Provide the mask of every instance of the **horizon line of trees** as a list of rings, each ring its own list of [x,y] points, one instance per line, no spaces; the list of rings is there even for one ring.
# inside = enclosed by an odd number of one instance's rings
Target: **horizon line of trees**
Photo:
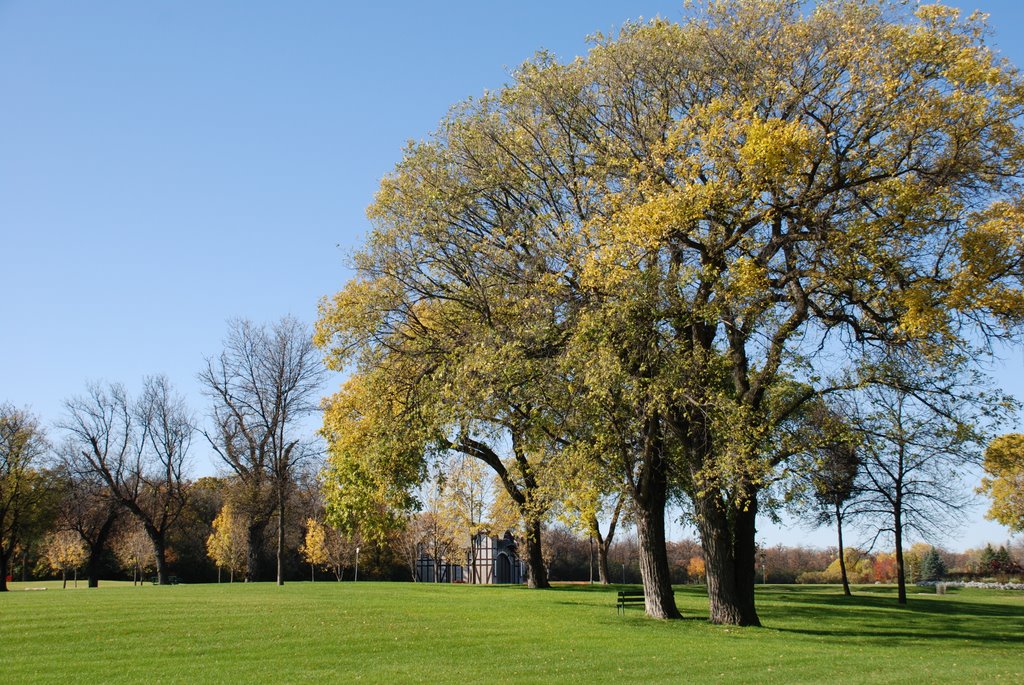
[[[293,580],[333,578],[338,581],[354,579],[355,547],[362,544],[361,579],[406,581],[415,580],[415,562],[419,555],[449,554],[451,563],[466,563],[465,547],[423,544],[438,532],[434,512],[419,513],[419,522],[381,542],[348,539],[325,521],[322,502],[314,481],[307,475],[289,507],[307,517],[288,526],[285,578]],[[231,485],[226,478],[205,477],[187,485],[192,494],[182,519],[172,532],[166,556],[169,571],[185,582],[233,582],[243,580],[247,554],[245,527],[234,517],[226,494]],[[144,530],[131,518],[121,515],[99,557],[92,561],[82,537],[53,520],[20,548],[9,572],[19,580],[47,578],[56,575],[75,582],[91,568],[101,578],[148,582],[156,568],[152,545]],[[600,579],[594,540],[585,533],[555,522],[543,529],[545,560],[552,581],[637,584],[641,581],[638,540],[630,528],[608,547],[606,576]],[[908,583],[941,578],[968,580],[992,578],[1002,580],[1023,574],[1018,561],[1024,554],[1024,545],[977,548],[954,552],[917,542],[906,551]],[[758,582],[777,583],[840,583],[839,558],[835,548],[777,545],[758,548]],[[849,546],[844,555],[852,584],[896,582],[896,554],[892,551],[867,552]],[[688,538],[666,543],[673,584],[705,582],[703,551],[699,543]],[[937,576],[926,571],[928,555],[937,556]],[[270,537],[261,554],[272,559],[276,546]],[[491,530],[493,525],[483,524],[478,530]],[[270,573],[262,580],[275,580]]]
[[[198,484],[218,482],[219,498],[245,529],[245,573],[248,580],[262,579],[266,534],[276,535],[276,583],[284,584],[286,556],[285,535],[294,522],[288,510],[303,464],[315,457],[316,443],[297,432],[300,420],[317,410],[316,400],[325,373],[308,327],[289,316],[265,326],[238,319],[229,321],[223,352],[207,361],[198,378],[211,403],[208,428],[204,428],[165,376],[146,377],[136,398],[118,383],[90,383],[84,393],[65,400],[63,416],[56,425],[62,441],[52,446],[35,416],[5,404],[0,409],[0,589],[4,590],[11,561],[20,554],[23,569],[44,532],[52,528],[62,534],[63,566],[77,568],[84,563],[90,587],[98,582],[101,568],[109,568],[108,552],[130,560],[136,578],[151,565],[158,584],[168,584],[170,539],[183,525]],[[190,453],[195,438],[203,436],[231,478],[189,481]]]
[[[166,488],[175,498],[161,497],[158,478],[140,479],[138,483],[128,478],[112,478],[145,461],[136,442],[134,452],[126,448],[127,423],[135,421],[144,427],[151,416],[160,416],[164,429],[183,424],[172,420],[182,412],[165,379],[149,379],[144,401],[131,408],[123,390],[115,386],[105,394],[97,385],[91,401],[108,409],[103,425],[124,421],[115,432],[119,468],[111,470],[111,480],[136,486],[136,500],[159,512],[155,505],[175,504],[160,541],[165,576],[173,569],[184,580],[271,579],[250,573],[250,557],[255,553],[261,561],[285,552],[277,563],[276,580],[301,577],[306,564],[314,580],[318,571],[331,573],[337,580],[352,577],[355,547],[363,545],[363,578],[414,579],[417,558],[427,554],[439,562],[464,563],[475,533],[514,530],[520,525],[515,511],[499,483],[474,460],[460,459],[456,468],[437,469],[428,492],[420,493],[426,505],[383,539],[350,535],[330,524],[316,462],[304,462],[291,474],[288,509],[296,513],[280,535],[278,516],[268,523],[272,535],[254,552],[249,537],[250,522],[238,509],[239,491],[247,494],[246,483],[235,474],[192,481],[180,468],[173,488]],[[102,473],[87,469],[73,470],[67,441],[46,460],[47,447],[37,422],[24,412],[6,406],[0,414],[0,428],[4,428],[4,464],[11,465],[15,447],[22,450],[21,474],[5,469],[0,491],[6,497],[0,518],[5,525],[4,548],[9,572],[16,563],[22,577],[57,572],[76,581],[80,569],[94,587],[101,576],[129,573],[140,584],[152,571],[159,583],[160,562],[146,519],[124,504],[124,497],[113,492]],[[600,538],[600,525],[573,515],[564,507],[561,514],[545,517],[542,533],[545,566],[552,580],[636,583],[642,579],[641,557],[635,533],[623,540],[621,530],[633,531],[632,514],[620,501],[611,513],[620,529],[618,540],[611,533]],[[848,576],[855,583],[897,580],[897,552],[870,554],[851,548],[840,559],[834,549],[816,550],[781,546],[758,551],[761,573],[771,582],[835,582]],[[962,576],[1010,575],[1020,570],[1005,548],[989,548],[958,555],[942,550],[940,565]],[[834,512],[834,492],[814,479],[786,490],[791,509],[808,523],[829,523],[822,513]],[[665,543],[672,583],[695,582],[707,578],[703,548],[691,540]],[[930,550],[921,542],[906,553],[908,583],[921,579],[920,566]],[[156,453],[154,458],[165,474],[171,448]],[[848,443],[829,445],[826,454],[851,454]],[[842,511],[849,512],[854,487],[843,488]],[[116,453],[95,448],[82,456]],[[815,430],[824,430],[821,417],[816,418]],[[1004,450],[1006,439],[993,444]],[[143,435],[151,442],[156,438],[147,431]],[[82,401],[71,405],[81,412]],[[101,402],[96,397],[118,398]],[[834,475],[819,469],[823,477]]]
[[[64,442],[46,461],[47,446],[36,421],[24,412],[6,406],[0,419],[4,433],[5,464],[12,465],[14,448],[22,449],[21,475],[7,468],[0,490],[7,498],[0,512],[5,528],[4,546],[8,572],[17,563],[22,577],[58,572],[75,580],[82,569],[93,587],[102,575],[128,573],[139,583],[153,571],[158,583],[160,562],[147,522],[112,491],[101,472],[69,468],[72,441]],[[280,536],[276,516],[269,524],[271,534],[255,552],[260,562],[275,556],[285,540],[276,575],[298,579],[305,564],[314,580],[318,571],[331,573],[338,581],[353,573],[355,548],[363,544],[363,578],[411,579],[420,555],[462,564],[476,532],[516,530],[520,522],[500,484],[472,459],[460,459],[456,466],[436,470],[420,511],[384,539],[352,536],[330,524],[316,462],[308,461],[291,474],[288,509],[296,513]],[[175,505],[161,541],[164,571],[192,581],[242,577],[247,580],[272,578],[250,574],[249,520],[238,509],[238,492],[247,493],[245,482],[236,475],[188,480],[185,469],[178,469],[171,499],[159,496],[160,481],[152,477],[136,482],[123,476],[114,483],[135,485],[136,499],[149,507]],[[552,580],[590,580],[603,583],[641,581],[640,555],[635,534],[624,540],[600,536],[600,523],[582,520],[567,507],[545,518],[542,533],[545,565]],[[841,559],[832,550],[789,550],[780,546],[763,551],[760,569],[774,582],[831,582],[848,575],[854,583],[896,580],[897,553],[869,555],[849,547]],[[118,474],[145,461],[137,442],[131,452],[125,442],[131,420],[142,426],[158,415],[164,428],[180,425],[180,401],[173,397],[166,379],[148,379],[142,402],[132,408],[122,388],[92,388],[94,405],[108,408],[103,426],[122,420],[117,434]],[[791,511],[810,523],[829,523],[835,493],[812,479],[786,489]],[[672,583],[689,582],[707,577],[703,549],[691,540],[665,543]],[[1005,550],[971,554],[973,566],[968,566],[963,556],[941,551],[945,566],[960,574],[1009,575],[1017,569]],[[908,551],[907,582],[918,580],[922,542]],[[620,530],[632,531],[632,514],[618,502],[611,512]],[[826,445],[831,467],[848,463],[834,456],[851,453],[849,442]],[[165,474],[174,449],[164,449],[152,457]],[[847,486],[841,510],[848,514],[855,489]],[[832,432],[822,425],[836,417],[816,418],[815,429]],[[801,562],[784,561],[793,551]],[[851,572],[836,570],[848,560]],[[1005,438],[992,443],[1005,451]],[[142,434],[150,443],[155,439],[148,430]],[[829,479],[828,468],[814,472]],[[70,405],[81,412],[81,400]],[[589,574],[581,573],[585,558]]]

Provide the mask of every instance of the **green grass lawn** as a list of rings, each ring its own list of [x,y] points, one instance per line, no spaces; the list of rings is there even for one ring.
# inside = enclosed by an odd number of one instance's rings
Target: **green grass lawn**
[[[59,583],[14,583],[13,591],[0,596],[0,681],[13,683],[114,682],[332,682],[429,683],[562,682],[911,683],[1024,683],[1024,593],[961,590],[948,595],[914,594],[908,607],[898,608],[893,587],[862,587],[845,599],[836,587],[770,586],[758,590],[759,611],[766,628],[744,629],[708,625],[703,587],[678,587],[676,596],[687,620],[670,622],[647,619],[639,608],[617,617],[613,587],[568,586],[540,592],[522,588],[383,583],[292,583],[280,588],[269,584],[142,586],[106,583],[96,590],[85,590],[81,581],[78,590],[61,591]],[[25,587],[48,587],[38,592],[18,591]]]

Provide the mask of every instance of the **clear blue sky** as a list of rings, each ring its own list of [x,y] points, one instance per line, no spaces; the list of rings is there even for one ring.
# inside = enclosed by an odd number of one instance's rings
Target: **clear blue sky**
[[[82,390],[88,380],[120,381],[137,388],[144,374],[166,373],[200,413],[206,409],[194,378],[205,356],[218,353],[228,317],[270,321],[288,313],[312,322],[319,298],[339,289],[349,277],[344,258],[366,234],[365,210],[380,179],[399,158],[405,140],[427,136],[452,104],[507,82],[509,70],[542,47],[567,60],[586,51],[586,34],[616,29],[624,20],[656,16],[682,18],[682,2],[567,0],[355,3],[339,2],[176,1],[172,2],[0,0],[0,399],[31,408],[48,424],[58,420],[63,399]],[[1020,35],[1024,6],[1011,0],[971,0],[960,7],[989,11],[997,45],[1015,63],[1024,64]],[[956,548],[1006,539],[1005,529],[980,521],[980,507],[973,525],[945,542]],[[767,542],[830,544],[830,533],[781,530],[764,525]],[[1011,392],[1024,397],[1024,361],[1015,350],[998,372]],[[197,471],[213,471],[204,444],[196,443]]]

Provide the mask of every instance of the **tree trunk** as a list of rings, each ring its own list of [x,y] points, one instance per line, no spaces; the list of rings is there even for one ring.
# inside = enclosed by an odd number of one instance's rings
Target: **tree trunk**
[[[264,535],[267,522],[264,520],[251,522],[247,529],[247,560],[245,582],[257,582],[260,578],[260,560],[262,553],[264,539]]]
[[[145,523],[144,528],[151,541],[153,546],[156,565],[157,577],[157,582],[160,586],[169,584],[168,573],[166,561],[166,545],[164,532],[158,530],[151,524]]]
[[[541,519],[533,519],[527,522],[527,532],[526,537],[528,576],[526,585],[532,589],[544,589],[550,587],[542,554],[541,537]]]
[[[166,549],[161,540],[161,544],[155,546],[155,555],[157,575],[159,585],[165,585],[169,584],[168,573],[166,561]]]
[[[605,544],[598,544],[597,549],[597,559],[599,583],[606,585],[610,583],[610,575],[608,565],[609,549],[609,545]]]
[[[745,626],[759,626],[754,597],[754,586],[756,578],[756,552],[755,542],[756,496],[749,494],[747,508],[730,502],[731,498],[722,498],[717,492],[710,492],[694,498],[698,526],[705,558],[707,590],[709,598],[709,619],[711,623]]]
[[[648,421],[645,432],[640,471],[629,493],[632,500],[632,509],[635,517],[639,550],[639,562],[645,597],[646,613],[653,618],[668,619],[682,618],[676,606],[671,585],[671,573],[668,561],[665,533],[665,513],[668,497],[668,466],[663,450],[660,419],[656,416]]]
[[[86,569],[89,589],[98,587],[102,553],[106,547],[118,515],[117,508],[111,508],[108,512],[106,518],[95,534],[93,540],[86,540],[89,550],[89,557],[86,563]],[[79,533],[84,538],[83,532],[85,527],[79,529]]]
[[[742,613],[745,621],[740,625],[761,626],[756,610],[755,591],[757,571],[756,518],[758,505],[756,493],[751,493],[746,496],[747,506],[739,505],[734,508],[735,533],[733,555],[736,565],[736,575]]]
[[[278,525],[276,555],[276,584],[282,587],[284,583],[283,572],[283,564],[285,541],[285,497],[283,484],[279,484],[278,489]]]
[[[89,546],[89,556],[86,562],[87,585],[90,589],[98,587],[101,562],[101,555],[106,543],[106,535],[100,541]]]
[[[902,529],[902,523],[898,506],[894,516],[894,537],[897,572],[898,594],[898,604],[907,604],[906,581],[903,550]]]
[[[7,583],[7,579],[9,564],[9,556],[4,550],[0,549],[0,592],[5,592],[9,590]]]
[[[28,578],[28,562],[30,554],[31,544],[27,544],[22,553],[21,576],[21,582],[27,582]],[[6,572],[4,575],[4,579],[6,579]]]
[[[598,569],[599,581],[602,585],[611,583],[608,565],[608,555],[622,509],[624,496],[618,495],[606,535],[601,535],[599,522],[595,515],[591,520],[591,527],[593,531],[592,540],[596,537],[598,544]]]
[[[667,498],[667,484],[662,478],[660,483],[647,489],[647,496],[641,501],[635,501],[635,509],[637,536],[639,548],[639,565],[644,588],[646,613],[653,618],[668,619],[682,618],[676,605],[671,584],[671,576],[666,547],[664,514]]]
[[[66,589],[66,570],[62,568],[62,589]]]
[[[849,583],[845,558],[845,553],[842,528],[842,514],[840,509],[840,505],[836,502],[835,509],[835,513],[837,525],[838,542],[839,550],[839,559],[844,596],[852,596]]]

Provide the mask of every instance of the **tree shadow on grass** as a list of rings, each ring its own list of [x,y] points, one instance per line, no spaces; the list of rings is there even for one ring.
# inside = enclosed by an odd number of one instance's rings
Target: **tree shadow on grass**
[[[841,638],[855,637],[882,640],[902,639],[921,640],[967,640],[978,643],[1018,643],[1024,635],[1024,606],[986,602],[952,595],[941,597],[919,593],[910,596],[907,605],[898,605],[894,590],[891,596],[881,596],[875,592],[857,592],[851,597],[811,590],[773,588],[760,593],[759,599],[768,601],[762,616],[768,615],[767,626],[781,632]],[[774,625],[773,618],[791,624],[795,620],[803,626]]]
[[[898,605],[895,588],[877,589],[873,588],[855,589],[853,596],[848,597],[838,592],[834,594],[817,589],[807,589],[797,586],[790,587],[776,587],[758,591],[758,600],[763,601],[779,602],[788,605],[801,603],[816,607],[860,607],[920,614],[935,614],[986,617],[1024,617],[1024,605],[982,601],[956,594],[938,596],[931,590],[908,591],[908,605]]]
[[[975,644],[1005,645],[1019,643],[1024,635],[1024,605],[983,601],[953,594],[938,598],[931,589],[909,588],[910,596],[908,605],[898,605],[895,587],[855,589],[853,597],[818,586],[758,586],[757,593],[760,615],[766,629],[780,633],[891,644],[895,640],[930,641],[968,641]],[[642,590],[640,585],[606,585],[573,584],[554,586],[550,592],[565,593],[566,598],[554,602],[566,606],[593,606],[594,593],[606,595],[609,613],[615,611],[616,593],[621,590]],[[707,600],[704,586],[675,586],[676,599],[682,604],[690,604],[689,611],[683,606],[684,623],[708,622],[706,613],[692,611],[693,600]],[[642,607],[628,607],[626,617],[644,617]]]

